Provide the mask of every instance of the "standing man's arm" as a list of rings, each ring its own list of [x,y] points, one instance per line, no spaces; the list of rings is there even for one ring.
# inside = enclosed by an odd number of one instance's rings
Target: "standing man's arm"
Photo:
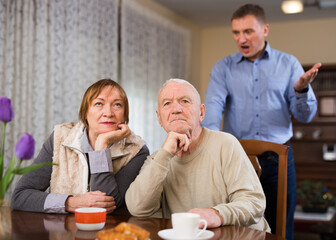
[[[210,75],[210,80],[206,94],[205,101],[205,117],[201,125],[210,129],[215,130],[221,130],[221,123],[223,114],[225,110],[226,99],[228,95],[228,93],[225,81],[225,73],[223,68],[224,66],[223,62],[218,62],[214,67]]]
[[[294,88],[296,92],[305,91],[303,90],[307,89],[309,84],[314,80],[318,73],[318,69],[322,66],[321,63],[316,63],[313,67],[303,74],[298,81],[294,84]]]
[[[321,65],[320,63],[317,63],[309,70],[300,76],[298,80],[294,79],[295,82],[293,86],[289,88],[290,94],[290,109],[295,119],[301,122],[307,123],[311,121],[314,117],[316,113],[317,109],[317,102],[312,88],[310,84],[315,78],[317,76],[318,70]],[[295,74],[292,75],[295,76]]]

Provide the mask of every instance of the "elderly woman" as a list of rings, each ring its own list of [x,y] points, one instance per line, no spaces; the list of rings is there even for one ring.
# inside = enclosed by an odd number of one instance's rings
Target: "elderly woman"
[[[147,147],[142,139],[131,132],[127,124],[129,120],[129,111],[128,100],[125,92],[119,84],[109,79],[104,79],[95,83],[87,89],[82,100],[79,113],[79,122],[57,125],[53,132],[44,144],[34,163],[52,162],[58,165],[42,167],[38,170],[25,174],[19,181],[13,194],[11,205],[13,209],[36,212],[55,213],[73,212],[77,207],[99,207],[106,208],[108,212],[125,213],[125,193],[131,182],[135,179],[149,152]]]

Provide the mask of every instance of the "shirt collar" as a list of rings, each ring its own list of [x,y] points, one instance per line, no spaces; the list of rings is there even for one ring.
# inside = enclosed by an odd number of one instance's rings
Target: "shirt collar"
[[[265,58],[266,59],[271,57],[271,49],[270,45],[266,40],[265,45],[266,43],[266,47],[263,53],[262,58]]]
[[[93,151],[93,150],[90,144],[88,139],[88,135],[85,127],[83,130],[83,133],[81,137],[80,138],[80,144],[83,152],[86,153]]]
[[[270,58],[271,54],[271,49],[270,45],[266,40],[265,42],[266,46],[264,51],[259,58],[260,59],[266,59]],[[249,61],[248,59],[243,56],[241,52],[238,52],[236,56],[236,62],[239,63],[245,60]]]

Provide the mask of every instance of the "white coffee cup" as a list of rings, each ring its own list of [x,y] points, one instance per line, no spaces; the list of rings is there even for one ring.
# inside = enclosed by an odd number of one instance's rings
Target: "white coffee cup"
[[[175,237],[180,238],[195,238],[199,236],[204,232],[207,227],[207,223],[205,219],[201,219],[199,214],[183,212],[181,213],[173,213],[172,216],[172,224]],[[204,227],[201,229],[199,229],[199,225],[202,221],[204,223]]]

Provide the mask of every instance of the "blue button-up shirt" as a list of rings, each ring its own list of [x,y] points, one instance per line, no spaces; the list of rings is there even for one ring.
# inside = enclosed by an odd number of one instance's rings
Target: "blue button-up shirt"
[[[304,70],[298,60],[293,56],[271,48],[267,42],[267,44],[264,52],[258,59],[253,62],[245,58],[240,52],[224,58],[216,63],[210,75],[210,80],[205,100],[205,118],[201,125],[219,131],[223,114],[224,118],[223,130],[232,134],[239,139],[254,139],[274,142],[282,144],[288,141],[293,135],[291,115],[300,122],[306,123],[312,120],[315,115],[317,108],[317,102],[313,91],[310,85],[307,93],[303,93],[296,95],[294,89],[294,83],[299,80],[300,76],[304,74]]]

